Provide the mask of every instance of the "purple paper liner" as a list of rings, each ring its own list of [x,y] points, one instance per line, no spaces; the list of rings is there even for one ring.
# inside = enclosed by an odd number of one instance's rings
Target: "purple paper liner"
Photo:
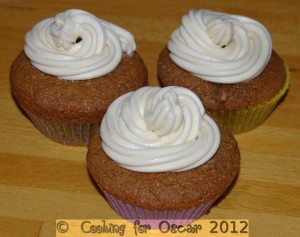
[[[88,143],[90,135],[91,129],[97,125],[95,124],[65,124],[56,122],[52,122],[39,117],[37,117],[31,114],[28,114],[32,122],[39,131],[43,134],[50,139],[54,141],[65,145],[78,146],[86,146]]]
[[[121,216],[129,221],[135,223],[133,222],[139,221],[139,225],[150,225],[152,229],[156,229],[161,228],[159,229],[166,227],[166,221],[170,226],[173,225],[182,226],[187,225],[198,219],[198,218],[202,216],[210,209],[213,204],[217,199],[217,198],[204,204],[198,205],[200,206],[190,208],[183,210],[152,210],[139,207],[127,204],[111,195],[102,189],[101,189],[111,207]]]

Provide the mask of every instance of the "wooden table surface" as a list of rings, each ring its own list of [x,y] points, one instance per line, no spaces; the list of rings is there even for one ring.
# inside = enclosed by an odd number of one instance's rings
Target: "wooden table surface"
[[[0,0],[0,177],[0,237],[13,236],[54,236],[55,220],[59,218],[86,219],[118,218],[118,216],[110,207],[100,194],[90,178],[86,168],[86,148],[71,147],[58,144],[49,140],[40,133],[22,113],[12,98],[9,85],[9,72],[11,63],[24,46],[24,35],[36,23],[45,18],[54,16],[59,12],[72,8],[83,9],[123,27],[134,33],[138,51],[148,67],[150,85],[158,85],[156,63],[159,53],[165,45],[173,29],[179,25],[182,15],[192,8],[203,8],[248,16],[257,19],[267,27],[272,37],[273,47],[284,59],[290,67],[292,79],[290,88],[286,97],[263,125],[248,133],[236,136],[241,152],[241,167],[238,179],[228,195],[215,206],[205,218],[230,218],[235,219],[244,218],[250,220],[250,236],[278,236],[291,237],[300,236],[300,191],[299,187],[300,161],[300,65],[300,21],[299,14],[300,4],[299,0],[225,1],[184,1],[174,0],[170,1],[152,0],[143,1],[133,0],[124,1],[108,0],[103,1],[81,0],[66,1],[56,0],[47,1],[29,0]]]

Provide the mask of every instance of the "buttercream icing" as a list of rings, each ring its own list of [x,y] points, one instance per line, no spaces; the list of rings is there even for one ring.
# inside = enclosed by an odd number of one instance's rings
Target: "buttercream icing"
[[[46,19],[38,23],[26,34],[24,51],[35,67],[45,73],[56,76],[61,79],[78,80],[90,79],[104,75],[115,69],[122,59],[123,53],[131,54],[136,48],[133,35],[124,29],[118,26],[98,18],[87,12],[75,9],[71,9],[58,14],[54,17]]]
[[[101,129],[102,147],[107,155],[123,167],[134,171],[145,172],[160,172],[173,171],[175,172],[188,170],[194,168],[203,164],[213,157],[219,146],[220,142],[220,133],[217,125],[205,112],[204,108],[198,96],[188,89],[180,87],[144,87],[134,92],[127,93],[114,101],[109,107],[101,123]]]
[[[190,10],[188,14],[183,16],[182,23],[172,34],[168,44],[171,59],[180,67],[200,78],[211,82],[228,84],[241,82],[249,80],[259,75],[269,61],[272,50],[272,43],[270,35],[266,28],[256,20],[243,16],[221,13],[205,10]]]

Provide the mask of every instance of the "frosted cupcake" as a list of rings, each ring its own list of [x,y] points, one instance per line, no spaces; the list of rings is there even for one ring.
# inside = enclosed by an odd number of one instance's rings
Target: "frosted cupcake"
[[[101,120],[109,104],[115,99],[121,95],[147,85],[147,69],[136,51],[136,46],[133,35],[124,29],[84,11],[71,9],[58,14],[54,17],[43,20],[37,24],[26,34],[24,51],[22,51],[13,63],[10,74],[11,90],[16,100],[28,115],[36,127],[49,138],[60,143],[70,145],[83,146],[87,144],[91,128],[97,126]]]
[[[287,90],[289,82],[288,70],[284,62],[272,48],[272,43],[270,35],[266,28],[257,21],[247,17],[204,10],[190,10],[188,14],[183,16],[182,23],[172,34],[167,46],[159,56],[158,65],[159,78],[164,86],[182,86],[193,90],[200,98],[206,109],[221,119],[234,134],[248,131],[262,124],[271,113]]]
[[[207,115],[198,97],[191,91],[185,88],[177,87],[144,87],[134,92],[128,93],[115,100],[109,107],[101,123],[101,130],[96,130],[92,136],[88,146],[87,163],[90,173],[104,194],[112,208],[123,217],[130,221],[140,220],[140,224],[150,224],[152,228],[158,228],[162,220],[167,220],[170,224],[185,225],[205,214],[213,204],[225,191],[235,178],[239,169],[240,155],[237,142],[227,128]]]

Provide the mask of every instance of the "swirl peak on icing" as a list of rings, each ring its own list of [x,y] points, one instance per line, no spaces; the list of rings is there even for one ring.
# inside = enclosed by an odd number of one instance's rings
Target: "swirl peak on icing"
[[[46,19],[38,23],[26,34],[24,51],[35,67],[45,73],[56,76],[61,79],[74,80],[81,80],[90,79],[104,75],[115,69],[122,59],[123,53],[131,54],[136,48],[133,35],[124,29],[106,21],[98,18],[87,12],[75,9],[71,9],[58,14],[54,17]]]
[[[107,155],[113,160],[123,167],[130,170],[141,172],[177,172],[192,169],[203,164],[213,157],[219,146],[220,142],[220,132],[218,127],[214,121],[206,114],[203,106],[199,98],[191,91],[185,88],[179,87],[143,87],[134,92],[127,93],[114,101],[109,107],[102,121],[100,130],[102,141],[102,147]]]
[[[230,20],[230,18],[221,16],[221,17],[214,18],[209,21],[205,24],[207,33],[211,39],[214,44],[218,45],[223,47],[229,44],[233,37],[234,31],[234,25]]]
[[[272,51],[272,42],[269,33],[265,27],[257,21],[247,17],[216,12],[205,10],[190,10],[188,14],[183,16],[182,23],[172,34],[168,44],[168,48],[170,52],[170,56],[174,63],[185,70],[202,79],[207,81],[226,84],[237,83],[249,80],[255,77],[261,73],[269,61]]]

